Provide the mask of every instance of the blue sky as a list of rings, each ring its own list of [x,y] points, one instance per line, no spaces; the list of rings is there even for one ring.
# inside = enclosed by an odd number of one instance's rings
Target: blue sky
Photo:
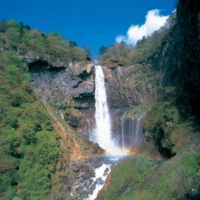
[[[131,36],[127,32],[132,25],[132,29],[137,25],[142,26],[145,22],[145,16],[147,16],[148,11],[157,9],[162,11],[160,11],[159,15],[168,16],[175,8],[175,0],[103,0],[99,1],[91,0],[58,0],[54,1],[44,0],[22,0],[18,1],[14,0],[8,0],[4,1],[2,0],[1,5],[0,20],[4,19],[6,20],[15,19],[20,22],[21,20],[25,25],[29,25],[32,29],[37,28],[43,32],[48,33],[53,30],[57,31],[61,34],[65,36],[65,38],[72,41],[76,41],[79,46],[87,45],[90,46],[94,54],[97,53],[101,45],[109,46],[117,41],[123,40],[130,44],[134,40],[130,40]],[[154,18],[149,23],[150,25],[156,21]],[[128,32],[134,34],[134,28]],[[140,34],[139,30],[137,34]],[[146,33],[150,33],[148,30]]]

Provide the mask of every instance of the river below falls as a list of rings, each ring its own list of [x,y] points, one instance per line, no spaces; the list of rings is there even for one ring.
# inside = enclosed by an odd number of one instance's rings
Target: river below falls
[[[90,177],[89,183],[86,187],[83,187],[83,183],[79,183],[79,184],[72,187],[70,196],[74,199],[79,200],[94,200],[97,196],[98,192],[102,189],[105,183],[108,176],[115,165],[120,161],[126,157],[126,155],[109,155],[98,158],[97,157],[99,163],[97,164],[96,162],[96,167],[92,168],[94,172],[92,177]],[[84,190],[85,193],[87,193],[87,197],[80,197],[80,196],[76,194],[80,192],[80,190]],[[92,164],[92,162],[94,161],[90,161],[91,166]]]

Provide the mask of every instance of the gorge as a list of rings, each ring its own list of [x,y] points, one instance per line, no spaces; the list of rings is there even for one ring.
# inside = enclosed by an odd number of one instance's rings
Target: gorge
[[[176,11],[169,18],[166,24],[150,36],[144,37],[133,47],[123,42],[109,46],[104,53],[99,56],[99,60],[97,65],[88,57],[87,52],[54,33],[46,35],[38,30],[31,30],[27,27],[17,22],[0,21],[0,172],[0,199],[22,200],[42,199],[59,200],[63,199],[76,200],[88,199],[107,200],[124,200],[187,199],[196,200],[200,198],[200,108],[199,104],[200,94],[200,64],[199,60],[200,50],[200,7],[197,0],[179,0]]]

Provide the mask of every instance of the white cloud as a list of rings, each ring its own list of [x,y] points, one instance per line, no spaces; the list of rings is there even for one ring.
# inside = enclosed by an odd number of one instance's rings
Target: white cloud
[[[169,16],[162,16],[160,15],[160,11],[157,9],[148,11],[146,16],[146,20],[144,24],[140,26],[138,25],[131,25],[128,30],[126,36],[120,35],[117,36],[115,40],[116,40],[117,43],[119,43],[122,41],[127,42],[125,43],[135,45],[138,40],[145,36],[151,35],[154,31],[159,29],[159,28],[165,24],[166,20]]]

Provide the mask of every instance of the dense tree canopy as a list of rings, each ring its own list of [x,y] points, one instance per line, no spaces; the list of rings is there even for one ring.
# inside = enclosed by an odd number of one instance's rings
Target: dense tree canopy
[[[92,55],[83,49],[78,47],[76,42],[69,41],[64,38],[64,36],[60,35],[57,31],[53,31],[48,34],[46,34],[37,29],[30,30],[30,28],[28,25],[24,25],[21,21],[20,23],[13,19],[7,22],[3,19],[0,23],[0,47],[7,50],[12,50],[17,51],[18,55],[23,55],[28,54],[34,57],[47,60],[51,64],[53,65],[59,62],[78,61],[83,61],[87,59],[87,57]]]

